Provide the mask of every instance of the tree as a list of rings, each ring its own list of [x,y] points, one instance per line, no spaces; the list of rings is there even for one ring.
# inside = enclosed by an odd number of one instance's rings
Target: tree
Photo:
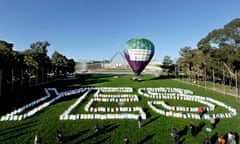
[[[57,77],[61,74],[65,74],[66,72],[68,62],[67,58],[56,51],[55,51],[52,56],[52,57],[51,61],[54,69],[55,74]]]
[[[201,50],[197,49],[193,49],[190,47],[186,46],[181,49],[179,53],[181,57],[177,60],[177,63],[178,71],[185,75],[187,74],[190,79],[190,77],[194,78],[194,79],[203,77],[205,74],[205,72],[206,62],[204,53]]]
[[[10,69],[11,71],[11,67],[13,63],[11,63],[11,62],[13,58],[13,54],[12,47],[13,49],[13,44],[11,43],[5,42],[7,41],[0,40],[0,96],[1,96],[3,91],[1,91],[5,88],[6,90],[6,87],[3,86],[7,84],[5,83],[10,79],[12,79],[12,75],[10,74],[9,73]]]
[[[193,64],[192,57],[192,52],[191,54],[192,48],[188,46],[185,47],[181,48],[179,52],[180,57],[177,61],[178,69],[179,72],[182,71],[180,72],[186,74],[184,75],[189,75]]]
[[[30,46],[32,52],[33,51],[35,53],[42,53],[46,54],[47,52],[47,47],[51,45],[50,44],[48,41],[38,41],[34,43],[33,42]]]
[[[164,67],[168,67],[172,65],[173,63],[173,62],[170,57],[171,56],[164,56],[163,61],[163,65]]]
[[[231,79],[236,77],[235,72],[239,70],[240,68],[240,19],[239,18],[233,20],[227,24],[222,28],[211,31],[205,38],[201,39],[198,43],[198,49],[202,51],[205,55],[205,59],[208,63],[207,64],[211,66],[211,68],[215,70],[216,75],[223,77],[222,74],[223,69],[226,69],[231,77],[229,77],[226,79]]]
[[[68,59],[67,64],[67,72],[72,73],[75,71],[75,63],[74,59]]]
[[[175,65],[173,64],[173,60],[169,57],[171,56],[164,56],[163,61],[163,63],[161,67],[168,75],[171,73],[173,73],[175,69]]]
[[[24,52],[25,54],[24,62],[26,62],[26,65],[30,66],[29,70],[30,70],[32,76],[32,72],[35,71],[36,71],[37,76],[40,81],[41,79],[41,82],[45,82],[47,79],[47,75],[49,68],[50,70],[51,65],[51,61],[48,55],[47,54],[47,47],[51,45],[50,44],[48,41],[38,41],[34,43],[33,43],[30,45],[30,49],[28,49]]]
[[[64,76],[67,72],[72,73],[75,71],[75,63],[73,59],[69,59],[65,56],[56,51],[55,51],[52,56],[52,57],[51,61],[53,66],[54,72],[57,77],[61,74],[64,74]]]
[[[179,52],[180,57],[184,58],[189,56],[190,54],[190,50],[191,52],[192,48],[188,46],[181,48]]]
[[[1,40],[0,41],[0,50],[3,50],[12,51],[13,45],[12,43],[9,43],[5,41]]]

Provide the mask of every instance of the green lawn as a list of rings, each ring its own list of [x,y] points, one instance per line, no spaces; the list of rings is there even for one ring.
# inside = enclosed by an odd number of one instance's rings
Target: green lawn
[[[59,116],[71,105],[77,100],[76,95],[71,98],[65,99],[53,104],[31,117],[21,121],[8,121],[0,122],[0,143],[7,144],[28,144],[33,143],[35,134],[37,134],[41,137],[44,144],[52,144],[56,143],[56,130],[62,130],[64,137],[65,144],[77,144],[81,143],[94,144],[104,143],[109,144],[122,144],[125,136],[127,135],[131,144],[143,143],[156,144],[172,144],[173,140],[170,134],[171,127],[176,127],[178,131],[182,131],[182,135],[178,141],[178,143],[192,144],[201,144],[205,135],[214,139],[214,135],[223,135],[230,131],[236,132],[240,134],[240,123],[239,125],[240,118],[239,114],[232,118],[221,119],[214,130],[208,133],[205,129],[210,126],[209,121],[207,120],[186,119],[167,117],[158,114],[150,109],[147,104],[148,98],[140,96],[140,102],[138,103],[134,102],[134,105],[142,106],[148,115],[147,119],[143,121],[143,127],[139,129],[136,120],[80,120],[74,121],[70,120],[64,121],[59,121]],[[175,87],[189,89],[193,91],[197,95],[210,97],[223,102],[231,106],[239,111],[240,109],[240,102],[236,102],[235,97],[225,95],[210,91],[191,85],[185,84],[175,80],[169,79],[157,79],[151,75],[142,75],[142,82],[133,82],[131,79],[132,75],[120,75],[119,78],[114,78],[114,75],[98,74],[93,75],[86,75],[74,80],[66,80],[61,82],[61,87],[58,89],[72,89],[85,86],[104,87],[133,87],[136,94],[138,88],[143,87]],[[193,122],[197,125],[204,122],[204,125],[194,138],[189,131],[184,131],[186,126],[189,126],[190,122]],[[183,106],[190,106],[191,102],[170,100],[166,102],[170,105]],[[105,129],[104,133],[95,134],[93,127],[96,124]],[[72,113],[76,113],[81,112],[88,99],[86,101],[77,107]],[[215,108],[217,112],[221,111],[226,112],[226,109],[220,107]],[[194,102],[193,106],[203,105]],[[98,103],[95,105],[106,105]],[[109,105],[114,106],[115,104]]]

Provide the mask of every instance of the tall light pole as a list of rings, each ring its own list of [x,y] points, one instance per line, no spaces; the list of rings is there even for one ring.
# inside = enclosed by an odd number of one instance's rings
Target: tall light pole
[[[199,88],[200,85],[200,81],[199,77],[200,73],[200,68],[198,68],[198,70],[197,80],[198,84],[197,82]]]
[[[207,81],[206,72],[207,71],[205,66],[205,74],[204,78],[205,76],[204,80],[205,90],[206,88],[206,79]]]
[[[235,76],[236,88],[236,99],[237,101],[238,93],[238,79],[237,81],[238,76],[237,78],[238,71],[237,70]]]
[[[215,77],[214,68],[213,70],[213,88],[215,92]]]
[[[224,92],[224,96],[226,94],[225,81],[225,72],[223,68],[223,80]]]

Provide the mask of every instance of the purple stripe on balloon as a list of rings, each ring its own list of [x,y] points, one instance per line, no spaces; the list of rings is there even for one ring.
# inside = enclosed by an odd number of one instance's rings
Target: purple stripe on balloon
[[[153,54],[151,54],[148,61],[134,61],[130,60],[130,56],[126,53],[124,53],[126,59],[129,65],[135,74],[138,75],[142,72],[153,56]]]

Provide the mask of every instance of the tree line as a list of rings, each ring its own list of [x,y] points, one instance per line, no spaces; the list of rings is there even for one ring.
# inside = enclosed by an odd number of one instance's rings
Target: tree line
[[[42,83],[44,83],[57,78],[65,76],[68,73],[74,72],[75,63],[73,59],[69,59],[65,56],[56,51],[52,55],[50,58],[47,54],[48,50],[47,49],[51,44],[47,41],[38,41],[33,43],[25,50],[20,52],[13,49],[14,44],[8,42],[0,39],[0,96],[7,96],[14,95],[14,93],[18,93],[24,87],[28,87]]]
[[[240,18],[236,18],[223,26],[223,28],[215,29],[210,32],[197,43],[197,47],[193,48],[189,46],[186,46],[180,49],[179,54],[180,56],[175,63],[171,60],[169,56],[165,56],[163,62],[162,68],[166,69],[171,72],[178,76],[182,76],[189,77],[201,80],[205,80],[217,82],[231,85],[235,85],[239,79],[240,61]]]
[[[178,76],[190,77],[201,80],[207,80],[227,84],[234,84],[239,79],[238,72],[240,69],[240,18],[236,18],[222,27],[224,28],[215,29],[210,32],[203,38],[199,40],[196,48],[186,46],[180,49],[179,53],[180,57],[174,62],[169,56],[165,56],[161,66],[165,73]],[[47,54],[47,47],[50,46],[49,41],[40,41],[30,44],[29,48],[22,52],[13,50],[13,44],[2,40],[0,42],[0,96],[7,93],[8,94],[16,90],[14,85],[17,85],[21,87],[25,85],[37,84],[47,82],[51,79],[66,75],[66,73],[70,73],[74,72],[75,63],[73,59],[69,59],[56,51],[52,54],[51,59]]]

